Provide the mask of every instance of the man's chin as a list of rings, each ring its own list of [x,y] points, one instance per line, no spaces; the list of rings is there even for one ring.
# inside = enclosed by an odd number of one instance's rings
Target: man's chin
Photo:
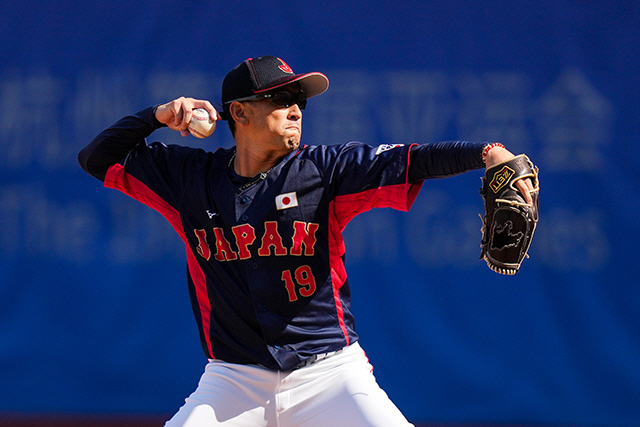
[[[288,138],[286,141],[287,148],[294,150],[298,148],[300,144],[300,135],[295,135],[295,136]]]

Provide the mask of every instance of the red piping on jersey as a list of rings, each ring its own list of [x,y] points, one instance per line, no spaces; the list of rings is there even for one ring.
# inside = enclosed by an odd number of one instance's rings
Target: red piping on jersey
[[[118,190],[154,209],[164,216],[183,240],[187,249],[187,261],[190,274],[194,284],[199,305],[204,337],[207,347],[209,357],[214,358],[209,333],[210,328],[211,310],[204,273],[198,264],[195,256],[189,248],[179,212],[142,182],[126,172],[123,166],[117,163],[109,168],[104,181],[104,186]]]
[[[344,312],[339,293],[340,289],[346,281],[347,277],[346,270],[342,258],[345,252],[344,242],[341,234],[342,230],[339,224],[339,212],[336,212],[336,202],[331,200],[329,208],[329,221],[328,225],[329,241],[329,255],[330,271],[335,305],[339,324],[345,338],[347,347],[350,343],[349,336],[344,320]]]

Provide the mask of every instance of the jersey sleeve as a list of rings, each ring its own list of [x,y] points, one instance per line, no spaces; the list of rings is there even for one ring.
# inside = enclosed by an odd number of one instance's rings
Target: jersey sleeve
[[[168,206],[176,207],[180,202],[184,189],[205,156],[203,150],[174,145],[167,146],[160,142],[147,143],[146,138],[155,130],[163,126],[155,118],[153,106],[132,115],[124,117],[95,137],[77,156],[83,169],[93,176],[103,181],[106,187],[115,188],[156,209],[165,211]]]
[[[343,145],[320,147],[315,151],[317,160],[324,171],[333,202],[333,211],[342,229],[356,215],[374,208],[387,207],[407,212],[412,205],[425,179],[438,178],[455,175],[483,166],[481,153],[485,143],[454,141],[440,143],[417,145],[387,144],[372,146],[357,142],[351,142]]]
[[[391,208],[403,211],[409,210],[423,182],[409,183],[408,172],[410,145],[383,145],[376,147],[357,142],[351,142],[347,144],[315,147],[310,153],[314,161],[322,172],[329,198],[331,199],[331,214],[342,230],[355,215],[376,208]]]
[[[154,142],[150,144],[141,144],[137,146],[127,155],[123,161],[112,166],[108,169],[104,182],[105,187],[117,189],[146,204],[158,210],[158,206],[150,201],[149,195],[157,198],[177,209],[183,197],[185,190],[197,171],[201,171],[205,152],[201,150],[177,145],[165,145],[160,142]]]
[[[482,151],[488,143],[484,142],[452,141],[444,141],[435,143],[416,145],[411,146],[409,170],[409,181],[414,182],[425,179],[440,178],[457,175],[467,171],[484,167],[482,159]]]
[[[155,107],[149,107],[135,114],[124,117],[100,133],[85,147],[78,153],[78,160],[81,166],[85,171],[98,179],[104,181],[107,171],[112,165],[122,162],[129,153],[137,146],[146,144],[146,138],[154,131],[164,125],[155,118]]]

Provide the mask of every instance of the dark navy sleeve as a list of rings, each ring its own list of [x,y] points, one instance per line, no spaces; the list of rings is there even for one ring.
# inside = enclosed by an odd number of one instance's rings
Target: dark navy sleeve
[[[473,169],[483,168],[482,151],[487,142],[446,141],[436,143],[407,145],[399,144],[384,144],[377,146],[371,146],[358,142],[323,147],[320,151],[323,155],[324,169],[328,172],[332,187],[335,189],[335,196],[340,195],[358,193],[372,189],[392,185],[401,185],[434,178],[440,178],[457,175]]]
[[[375,147],[358,142],[351,142],[347,144],[313,147],[306,151],[321,172],[328,198],[332,201],[330,212],[331,220],[341,231],[351,219],[360,213],[365,212],[373,208],[391,208],[403,211],[409,210],[422,185],[421,181],[415,184],[408,182],[409,146],[397,144],[392,145],[386,144]]]
[[[484,164],[482,160],[482,150],[488,144],[485,142],[448,141],[435,143],[418,145],[412,146],[410,155],[409,174],[409,182],[415,182],[421,180],[435,178],[441,178],[456,175],[470,170],[483,168]]]
[[[95,177],[103,181],[106,187],[117,189],[146,204],[157,210],[166,211],[169,206],[177,208],[183,196],[186,186],[197,170],[201,170],[206,159],[204,150],[176,145],[166,145],[160,142],[147,143],[146,138],[155,130],[163,126],[155,117],[155,107],[150,107],[130,116],[126,116],[99,134],[79,154],[78,158],[83,169]]]
[[[379,146],[371,146],[358,142],[352,142],[342,145],[316,147],[310,152],[323,174],[330,197],[333,201],[332,214],[342,230],[354,216],[373,208],[388,207],[399,210],[408,211],[415,200],[424,180],[430,178],[439,178],[459,174],[466,171],[483,167],[482,150],[486,143],[464,142],[456,141],[421,145],[383,144]]]
[[[138,145],[146,144],[145,139],[156,129],[165,126],[155,118],[155,107],[149,107],[133,115],[124,117],[111,126],[100,133],[84,148],[79,152],[78,159],[81,166],[86,172],[99,179],[104,181],[108,169],[113,165],[122,162],[129,153]]]
[[[410,146],[385,144],[378,146],[371,146],[357,142],[351,142],[343,146],[336,154],[335,163],[330,177],[334,191],[334,197],[352,194],[361,194],[384,188],[408,185],[407,170],[409,163],[409,154]]]

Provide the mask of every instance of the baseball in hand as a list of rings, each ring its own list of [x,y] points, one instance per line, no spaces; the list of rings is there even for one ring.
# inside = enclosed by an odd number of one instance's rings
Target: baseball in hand
[[[211,119],[209,113],[205,109],[199,108],[195,108],[192,113],[192,117],[189,123],[188,128],[189,132],[194,136],[198,138],[205,138],[210,136],[214,131],[216,127],[216,121]]]

